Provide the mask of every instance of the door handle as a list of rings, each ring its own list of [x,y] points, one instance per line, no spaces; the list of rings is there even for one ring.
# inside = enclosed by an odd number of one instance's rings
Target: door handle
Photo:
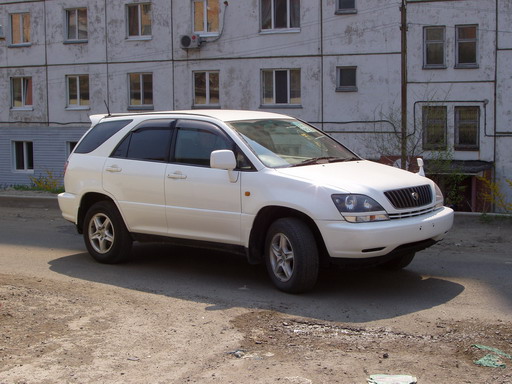
[[[171,179],[186,179],[187,177],[187,176],[183,174],[179,171],[177,171],[172,174],[168,174],[167,177]]]
[[[112,165],[114,166],[106,167],[106,169],[104,169],[108,172],[113,172],[111,173],[120,172],[122,171],[122,168],[121,168],[116,165]]]

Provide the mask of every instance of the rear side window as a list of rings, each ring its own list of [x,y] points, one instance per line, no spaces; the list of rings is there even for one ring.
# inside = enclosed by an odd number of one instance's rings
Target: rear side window
[[[103,122],[98,124],[91,129],[76,148],[73,153],[89,153],[93,151],[116,133],[133,121],[131,120],[116,120],[118,121]]]

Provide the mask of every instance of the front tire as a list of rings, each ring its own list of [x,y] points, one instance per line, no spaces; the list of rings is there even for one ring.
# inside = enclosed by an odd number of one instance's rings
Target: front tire
[[[85,216],[83,228],[84,241],[88,251],[95,260],[101,263],[112,264],[123,262],[129,258],[132,244],[132,240],[129,233],[119,212],[113,203],[106,201],[100,201],[90,207]]]
[[[270,227],[267,233],[265,245],[265,258],[267,270],[270,277],[274,284],[279,290],[290,293],[299,293],[307,291],[313,288],[317,281],[319,270],[319,255],[316,241],[309,227],[301,220],[294,218],[282,218],[274,222]]]

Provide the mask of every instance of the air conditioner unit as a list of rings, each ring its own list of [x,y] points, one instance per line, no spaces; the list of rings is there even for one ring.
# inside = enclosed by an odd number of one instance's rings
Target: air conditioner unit
[[[180,38],[180,44],[181,48],[186,49],[190,49],[199,48],[204,40],[197,34],[191,34],[189,35],[181,35]]]

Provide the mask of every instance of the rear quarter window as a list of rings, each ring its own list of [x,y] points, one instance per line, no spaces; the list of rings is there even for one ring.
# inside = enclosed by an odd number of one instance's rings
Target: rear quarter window
[[[100,122],[90,130],[74,150],[74,153],[79,153],[83,154],[92,152],[112,136],[133,121],[131,120],[118,120],[116,121],[104,122]]]

